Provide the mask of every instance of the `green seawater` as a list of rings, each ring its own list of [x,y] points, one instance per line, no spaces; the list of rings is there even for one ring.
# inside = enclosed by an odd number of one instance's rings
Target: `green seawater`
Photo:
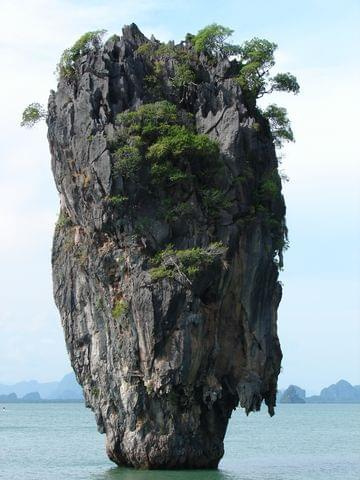
[[[263,411],[246,417],[240,409],[232,415],[225,441],[225,454],[218,471],[140,471],[118,468],[107,459],[104,446],[104,436],[97,433],[93,414],[81,404],[7,404],[5,411],[0,410],[0,478],[10,480],[194,480],[360,480],[360,405],[281,405],[277,408],[275,417],[271,418]]]

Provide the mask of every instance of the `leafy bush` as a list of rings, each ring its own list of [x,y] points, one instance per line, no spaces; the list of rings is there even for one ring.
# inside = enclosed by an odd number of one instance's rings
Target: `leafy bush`
[[[289,141],[294,142],[294,136],[291,127],[290,121],[287,115],[287,110],[274,104],[271,104],[262,112],[265,118],[267,118],[269,122],[271,132],[274,140],[275,146],[282,147],[284,141]]]
[[[171,79],[173,85],[178,88],[182,88],[190,84],[195,82],[196,77],[194,71],[190,68],[188,64],[184,63],[179,63],[181,64],[175,64],[174,71],[174,75]]]
[[[291,92],[295,94],[299,93],[300,87],[295,76],[288,72],[286,73],[280,73],[271,78],[270,82],[271,86],[270,91],[280,91]]]
[[[145,104],[139,107],[137,110],[124,112],[117,116],[117,124],[124,127],[130,135],[137,134],[142,136],[148,141],[155,137],[164,133],[170,125],[175,125],[179,120],[179,116],[175,105],[167,101],[161,101],[153,103]]]
[[[128,304],[124,299],[120,299],[115,301],[112,311],[112,316],[116,319],[120,318],[120,317],[128,312],[129,308]]]
[[[260,190],[261,195],[264,200],[271,200],[277,197],[280,193],[280,185],[272,178],[268,178],[261,183]]]
[[[177,221],[181,219],[183,220],[186,218],[192,218],[195,212],[194,209],[194,205],[189,201],[180,201],[175,203],[170,199],[165,199],[162,204],[162,208],[164,217],[165,217],[166,221],[170,222]]]
[[[269,77],[271,68],[275,65],[274,53],[277,48],[276,44],[265,39],[255,38],[244,42],[239,49],[240,65],[240,70],[238,78],[238,82],[242,88],[250,93],[255,98],[261,97],[265,94],[274,91],[282,91],[291,92],[297,94],[300,88],[295,77],[289,73],[280,73],[271,78]]]
[[[102,43],[102,38],[106,32],[106,30],[97,30],[95,31],[91,31],[84,34],[77,40],[73,46],[65,50],[62,54],[59,62],[57,66],[57,71],[60,77],[64,77],[69,78],[73,77],[75,73],[75,64],[78,59],[82,56],[90,52],[90,51],[98,49]]]
[[[220,210],[229,208],[231,206],[231,202],[226,198],[226,194],[220,190],[216,188],[211,188],[209,189],[202,189],[201,194],[202,201],[209,215],[213,217],[217,215]]]
[[[47,113],[44,107],[39,103],[35,102],[28,105],[23,112],[22,117],[21,126],[31,128],[37,123],[47,117]]]
[[[214,23],[204,27],[203,29],[199,30],[196,35],[187,37],[193,44],[196,51],[205,53],[212,56],[218,54],[222,55],[227,54],[236,54],[239,48],[226,42],[226,39],[232,35],[233,31],[229,28],[223,26],[216,23]]]
[[[115,153],[115,157],[116,161],[115,166],[115,170],[119,173],[125,178],[129,179],[134,180],[141,166],[142,158],[138,148],[134,146],[126,145],[119,148]]]
[[[119,128],[120,146],[115,153],[115,173],[119,173],[127,179],[145,181],[145,190],[150,190],[154,198],[158,198],[165,211],[165,216],[168,221],[176,220],[187,215],[194,209],[181,195],[188,197],[192,190],[200,192],[202,188],[214,188],[214,182],[219,172],[219,147],[217,143],[206,135],[196,133],[193,118],[190,114],[177,109],[176,105],[166,101],[161,101],[140,106],[136,111],[123,112],[118,116],[116,121]],[[208,200],[207,204],[203,203],[204,210],[208,213],[216,209]],[[218,204],[224,207],[224,202],[219,191],[216,199]],[[177,185],[181,186],[175,191],[169,190]],[[203,196],[199,195],[200,201]]]
[[[126,196],[120,195],[117,195],[109,197],[108,202],[112,205],[116,207],[121,207],[128,201],[128,197]]]
[[[152,262],[155,266],[150,271],[151,279],[155,281],[165,278],[173,278],[177,277],[189,283],[203,270],[210,265],[214,264],[218,260],[226,253],[226,248],[221,242],[211,243],[208,247],[194,247],[190,249],[180,250],[175,250],[171,244],[164,250],[157,253]]]
[[[169,157],[180,159],[190,158],[193,157],[199,159],[218,157],[219,151],[218,144],[205,135],[201,134],[196,134],[183,125],[177,125],[169,127],[166,135],[162,136],[154,143],[149,148],[146,157],[152,161],[161,161]]]

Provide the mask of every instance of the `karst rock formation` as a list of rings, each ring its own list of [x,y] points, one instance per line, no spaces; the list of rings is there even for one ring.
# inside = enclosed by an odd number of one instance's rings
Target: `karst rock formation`
[[[133,25],[124,27],[122,37],[113,37],[77,60],[77,71],[73,79],[61,78],[56,92],[51,92],[47,121],[53,173],[60,198],[60,217],[54,233],[52,261],[55,300],[60,313],[71,363],[84,392],[86,404],[94,411],[99,432],[105,433],[108,457],[118,464],[140,468],[216,468],[224,452],[223,440],[231,413],[239,405],[248,412],[259,410],[263,399],[271,415],[274,411],[278,375],[282,356],[277,333],[277,309],[281,296],[278,274],[285,231],[285,210],[275,150],[268,123],[236,83],[234,62],[225,57],[216,59],[194,54],[188,41],[177,47],[184,55],[175,58],[165,50],[155,61],[150,54],[162,45],[153,38],[148,39]],[[144,105],[150,105],[150,122],[163,117],[172,125],[165,131],[184,135],[198,146],[193,150],[180,141],[161,142],[161,129],[149,132],[135,126],[145,118],[126,116],[129,112],[139,112]],[[174,80],[179,71],[179,58],[183,58],[195,76],[193,80],[181,83]],[[279,191],[269,193],[269,180]]]

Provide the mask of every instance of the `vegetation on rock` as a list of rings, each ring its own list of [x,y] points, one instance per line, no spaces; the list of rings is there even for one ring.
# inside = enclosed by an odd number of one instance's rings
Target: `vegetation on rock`
[[[120,299],[115,301],[112,311],[112,314],[114,319],[118,319],[123,315],[127,313],[129,307],[127,302],[123,299]]]
[[[284,141],[289,141],[294,142],[294,136],[291,127],[290,121],[287,115],[287,111],[285,108],[277,106],[276,104],[270,104],[266,109],[262,111],[263,116],[268,119],[274,142],[277,147],[281,148]]]
[[[288,73],[280,73],[270,78],[270,70],[275,64],[274,52],[277,48],[276,44],[265,39],[255,38],[245,42],[239,47],[240,67],[240,72],[237,80],[242,88],[251,93],[252,97],[259,98],[266,94],[276,91],[283,91],[297,94],[300,88],[295,76]]]
[[[224,193],[216,187],[214,175],[220,171],[218,144],[206,135],[196,133],[192,116],[183,110],[179,110],[175,105],[167,101],[162,101],[142,105],[137,110],[124,112],[117,116],[118,134],[116,140],[113,144],[114,154],[114,174],[119,175],[131,182],[136,182],[143,187],[143,191],[148,191],[153,199],[158,199],[158,203],[168,219],[173,220],[181,218],[192,210],[187,199],[191,193],[196,194],[204,213],[208,216],[215,216],[218,211],[229,206],[224,197]],[[121,199],[125,195],[133,207],[142,203],[130,187],[125,186],[125,191],[120,193]],[[147,201],[144,192],[142,202]]]
[[[231,55],[239,53],[239,47],[226,42],[226,39],[230,37],[233,33],[232,29],[223,26],[216,23],[213,23],[198,31],[196,35],[190,37],[191,42],[193,43],[194,47],[197,52],[203,52],[208,55],[212,56],[217,55]]]
[[[163,250],[157,253],[150,263],[154,266],[149,272],[153,281],[161,280],[165,278],[177,278],[185,281],[190,284],[202,270],[213,264],[225,254],[227,249],[221,242],[211,243],[207,248],[195,247],[190,249],[178,250],[174,249],[173,245],[169,245]]]
[[[22,117],[21,126],[24,127],[32,128],[35,124],[44,119],[46,119],[47,115],[46,109],[39,103],[35,102],[28,105],[23,112]]]
[[[60,58],[60,60],[57,66],[57,70],[59,77],[64,77],[70,79],[73,77],[76,72],[76,62],[80,57],[89,53],[90,51],[98,49],[102,43],[102,38],[106,32],[106,30],[98,30],[94,31],[89,31],[84,34],[76,41],[72,47],[65,49]]]

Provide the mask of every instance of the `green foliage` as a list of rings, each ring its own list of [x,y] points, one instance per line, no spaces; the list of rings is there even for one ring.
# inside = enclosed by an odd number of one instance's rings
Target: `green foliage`
[[[138,148],[135,146],[128,145],[124,145],[118,149],[115,153],[115,157],[116,161],[115,166],[115,171],[121,174],[125,178],[132,180],[134,180],[136,177],[141,165],[142,158]]]
[[[149,148],[147,154],[147,158],[154,162],[158,161],[162,161],[170,157],[181,159],[194,157],[198,159],[211,158],[217,157],[219,153],[218,144],[205,135],[193,133],[190,129],[183,125],[169,126],[167,130],[166,135],[162,136],[154,143]]]
[[[201,194],[202,202],[206,209],[208,214],[212,217],[216,216],[220,210],[229,208],[231,206],[231,202],[226,199],[226,194],[220,190],[216,188],[211,188],[207,189],[202,189]]]
[[[174,44],[174,42],[168,42],[167,44],[160,42],[149,41],[142,44],[137,48],[136,52],[141,55],[150,59],[154,59],[155,58],[159,60],[164,60],[170,58],[175,58],[177,55],[177,49]]]
[[[95,31],[91,31],[84,34],[77,40],[73,46],[65,50],[62,54],[59,62],[57,66],[57,71],[60,77],[64,77],[70,79],[73,77],[76,71],[75,66],[77,60],[82,56],[90,52],[90,51],[98,49],[102,43],[102,38],[106,32],[106,30],[97,30]]]
[[[47,115],[45,108],[39,103],[35,102],[28,105],[24,110],[22,114],[22,120],[20,126],[25,127],[32,128],[35,124],[44,119],[46,119]]]
[[[157,58],[164,58],[164,59],[176,57],[177,53],[174,43],[174,42],[169,41],[166,45],[165,43],[160,43],[155,52],[155,54]]]
[[[125,128],[130,135],[140,135],[146,141],[150,141],[154,138],[165,133],[170,125],[175,125],[179,120],[179,116],[175,105],[167,101],[161,101],[153,103],[145,104],[139,107],[137,110],[124,112],[117,116],[117,124]]]
[[[114,319],[118,319],[123,315],[124,315],[128,312],[129,308],[129,306],[127,302],[123,299],[120,299],[115,301],[112,311],[112,315]]]
[[[109,197],[108,202],[115,207],[123,207],[124,205],[128,200],[129,199],[128,196],[119,195],[116,195]]]
[[[195,247],[183,250],[175,250],[172,245],[168,245],[167,248],[157,253],[152,262],[155,266],[150,269],[150,274],[153,281],[160,280],[166,278],[179,278],[185,280],[189,283],[196,278],[198,274],[209,266],[213,264],[226,254],[226,248],[221,242],[211,243],[208,247]]]
[[[241,87],[255,98],[261,97],[265,94],[274,91],[282,91],[298,93],[300,88],[295,77],[289,73],[279,73],[270,79],[270,70],[275,64],[274,53],[277,48],[276,44],[265,39],[255,38],[243,43],[239,49],[240,66],[240,72],[237,80]]]
[[[171,80],[173,85],[178,88],[182,88],[190,84],[195,82],[196,77],[194,72],[193,71],[189,66],[187,63],[178,63],[180,64],[175,64],[174,71],[174,75]]]
[[[294,136],[291,128],[291,124],[288,118],[286,109],[278,106],[274,104],[270,104],[263,112],[264,117],[268,119],[271,131],[274,141],[276,147],[282,147],[284,141],[289,141],[294,142]]]
[[[300,87],[295,76],[288,72],[286,73],[279,73],[274,76],[270,81],[271,85],[271,91],[279,91],[290,92],[296,94],[300,92]]]
[[[161,280],[165,278],[173,278],[174,274],[174,272],[172,268],[165,266],[161,265],[153,268],[151,268],[149,272],[152,280],[155,281]]]
[[[274,178],[268,178],[261,183],[260,189],[260,193],[263,199],[266,200],[271,200],[275,198],[279,195],[280,191],[280,186],[278,182],[276,182]]]
[[[139,46],[136,51],[139,55],[145,56],[149,56],[154,53],[154,52],[156,48],[154,43],[152,42],[145,42]]]
[[[220,191],[211,191],[214,187],[214,180],[219,173],[219,145],[204,134],[197,134],[195,130],[192,115],[177,109],[176,105],[166,101],[161,101],[140,106],[136,111],[122,112],[117,118],[121,140],[115,154],[115,173],[120,173],[126,178],[132,180],[145,181],[144,190],[151,191],[153,198],[158,198],[160,206],[164,211],[165,218],[169,221],[177,221],[193,212],[193,206],[184,198],[180,198],[180,190],[188,199],[190,192],[194,189],[200,193],[204,189],[210,189],[208,193],[198,195],[200,200],[204,199],[202,205],[207,215],[212,215],[221,208],[225,207],[225,202]],[[176,190],[179,195],[170,190],[176,186],[180,187]]]
[[[189,179],[188,175],[184,172],[178,168],[174,167],[169,161],[166,161],[162,163],[155,163],[151,165],[151,171],[152,183],[158,186],[162,186],[166,184],[174,184],[186,181]]]
[[[197,53],[203,52],[206,54],[211,56],[237,53],[238,48],[237,47],[226,42],[226,39],[232,35],[233,31],[229,28],[223,26],[216,23],[214,23],[204,27],[203,29],[199,30],[195,36],[187,36],[187,40],[191,40]]]
[[[183,220],[186,218],[192,218],[194,214],[194,205],[189,201],[178,201],[175,204],[171,198],[168,198],[163,201],[163,212],[165,219],[169,222],[177,221],[181,219]]]
[[[241,69],[239,74],[238,81],[241,87],[248,90],[254,94],[256,98],[263,95],[265,93],[267,85],[267,78],[269,75],[269,71],[275,64],[274,53],[277,47],[276,44],[265,39],[261,39],[256,37],[248,41],[245,41],[241,47],[240,52]]]

